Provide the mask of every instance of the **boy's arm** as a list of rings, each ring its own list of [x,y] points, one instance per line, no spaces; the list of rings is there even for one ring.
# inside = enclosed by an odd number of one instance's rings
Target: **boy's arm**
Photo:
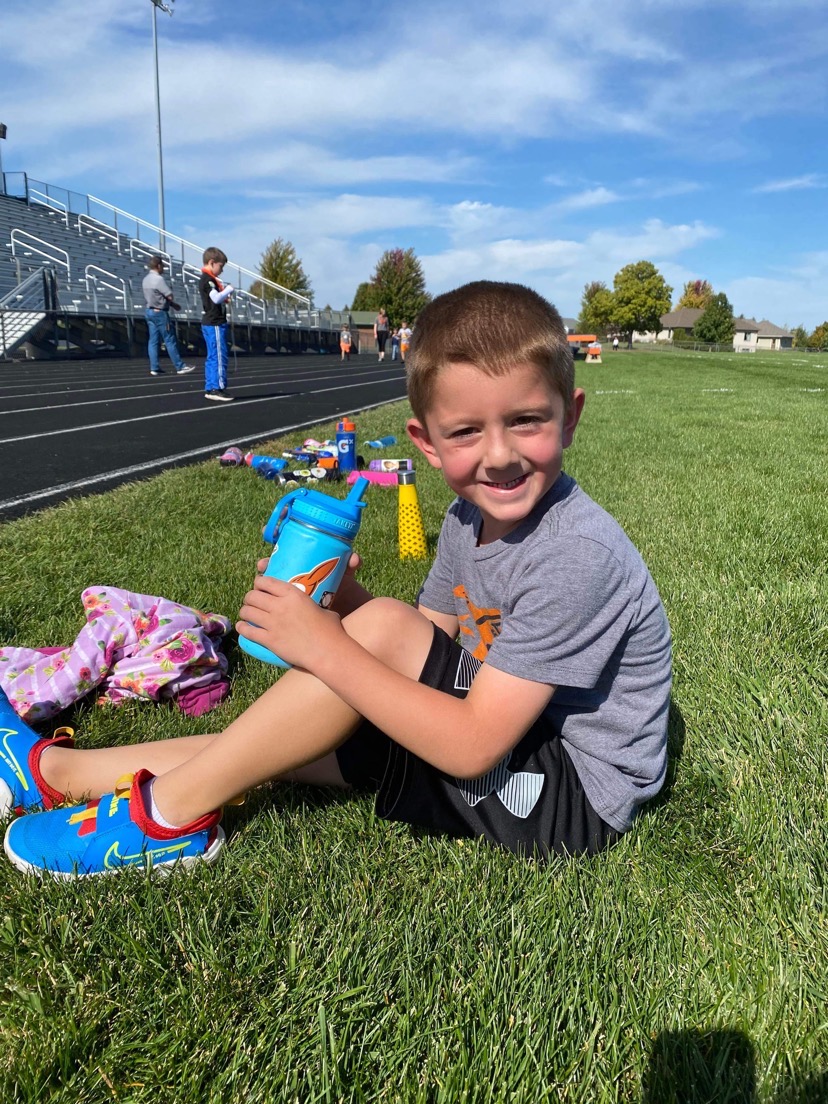
[[[551,699],[555,687],[518,678],[483,664],[464,700],[423,685],[391,669],[344,632],[335,649],[321,647],[306,667],[338,696],[402,746],[444,772],[460,778],[479,778],[497,765],[522,738]]]
[[[336,614],[321,609],[290,585],[274,578],[259,577],[240,612],[239,632],[288,658],[320,679],[340,698],[400,744],[444,772],[463,778],[478,778],[494,767],[520,740],[552,697],[555,687],[521,679],[485,665],[480,669],[465,700],[423,685],[388,666],[349,635]]]

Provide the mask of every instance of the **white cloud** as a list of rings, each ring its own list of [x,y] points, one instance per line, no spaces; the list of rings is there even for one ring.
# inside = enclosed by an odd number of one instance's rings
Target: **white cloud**
[[[767,182],[752,189],[756,193],[772,193],[806,189],[823,188],[828,187],[828,180],[823,174],[809,173],[798,177]]]
[[[560,211],[574,211],[583,210],[618,202],[622,197],[615,192],[601,186],[567,197],[556,205]]]
[[[799,265],[782,270],[771,276],[745,276],[728,281],[724,289],[737,314],[743,312],[758,319],[767,318],[778,325],[792,326],[803,324],[809,331],[828,318],[828,306],[825,290],[828,285],[828,250],[802,255]]]
[[[258,209],[249,219],[234,219],[234,226],[241,232],[247,224],[256,229],[260,240],[280,236],[294,240],[298,237],[341,238],[355,238],[362,234],[437,226],[442,221],[443,213],[439,207],[427,199],[408,199],[400,197],[343,194],[330,198],[309,197],[266,209]],[[274,232],[268,238],[271,226]]]
[[[630,233],[610,230],[599,230],[589,235],[588,243],[594,254],[614,263],[620,261],[624,263],[644,258],[654,262],[673,257],[706,241],[717,238],[721,233],[717,228],[709,226],[698,220],[690,224],[668,225],[657,219],[646,220],[640,231]]]
[[[611,286],[613,276],[623,265],[643,259],[668,262],[661,270],[667,276],[667,268],[689,280],[692,274],[683,275],[685,270],[668,264],[669,260],[718,235],[718,231],[701,223],[671,226],[651,219],[638,231],[598,231],[587,234],[582,240],[554,239],[504,239],[480,243],[477,247],[453,248],[423,256],[422,261],[431,289],[440,291],[474,279],[505,279],[528,283],[553,298],[564,314],[576,313],[584,283],[600,278]]]

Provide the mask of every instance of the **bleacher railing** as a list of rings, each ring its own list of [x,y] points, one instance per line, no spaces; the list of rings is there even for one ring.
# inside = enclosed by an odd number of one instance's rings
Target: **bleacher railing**
[[[80,232],[84,230],[110,237],[116,250],[136,260],[136,253],[159,253],[169,259],[171,276],[179,265],[183,273],[201,272],[203,247],[191,242],[98,198],[33,179],[26,173],[4,173],[5,194],[22,199],[31,205],[48,206],[70,227],[69,216],[75,216],[74,221]],[[315,308],[310,299],[265,278],[256,272],[233,262],[227,262],[222,279],[244,294],[236,296],[233,310],[235,321],[316,329],[336,330],[349,322],[349,312]],[[200,314],[200,302],[191,302],[188,295],[188,314]],[[132,308],[135,313],[143,313],[143,304],[133,303]],[[253,285],[264,294],[258,295],[250,289]]]

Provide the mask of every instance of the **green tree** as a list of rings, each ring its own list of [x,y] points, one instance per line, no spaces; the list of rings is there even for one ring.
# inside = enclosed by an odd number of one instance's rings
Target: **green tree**
[[[686,283],[681,296],[676,305],[676,310],[683,308],[700,309],[705,310],[709,304],[714,294],[712,286],[708,280],[693,280]]]
[[[379,293],[377,288],[369,281],[365,281],[359,285],[355,293],[350,309],[353,311],[374,311],[378,310],[381,304],[378,299]]]
[[[798,325],[792,330],[793,342],[793,346],[797,348],[806,348],[809,343],[809,335],[806,329],[802,325]]]
[[[704,312],[699,318],[693,328],[693,338],[700,341],[721,344],[728,344],[732,342],[734,331],[734,319],[732,306],[724,293],[720,293],[713,296]]]
[[[579,319],[579,328],[582,333],[605,333],[612,323],[614,303],[612,294],[604,283],[600,281],[593,281],[585,285],[582,297]]]
[[[421,263],[412,248],[405,250],[397,248],[385,252],[380,258],[370,281],[358,287],[352,309],[374,310],[384,306],[392,326],[398,326],[404,321],[413,323],[417,315],[432,297],[425,289],[425,279]],[[370,302],[369,306],[358,305],[358,303]]]
[[[825,321],[814,330],[809,339],[808,345],[817,348],[824,348],[828,347],[828,321]]]
[[[660,330],[660,317],[670,311],[672,289],[652,263],[644,260],[624,266],[614,277],[613,310],[613,321],[615,326],[631,340],[633,331],[645,332]]]
[[[276,238],[262,255],[259,267],[260,275],[266,279],[312,300],[313,293],[310,281],[304,270],[301,262],[292,243],[281,238]],[[280,297],[278,292],[259,281],[254,281],[250,288],[251,294],[267,299],[275,299]]]

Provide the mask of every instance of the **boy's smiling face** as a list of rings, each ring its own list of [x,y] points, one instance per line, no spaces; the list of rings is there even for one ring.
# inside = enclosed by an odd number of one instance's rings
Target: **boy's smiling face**
[[[406,427],[410,437],[431,465],[441,469],[448,485],[459,496],[478,507],[483,518],[479,543],[489,543],[505,536],[525,518],[556,481],[561,472],[563,450],[571,444],[584,402],[584,391],[576,389],[569,411],[565,414],[563,397],[550,386],[541,370],[532,363],[516,364],[506,375],[490,376],[471,364],[451,364],[438,373],[430,409],[423,422],[412,418]]]

